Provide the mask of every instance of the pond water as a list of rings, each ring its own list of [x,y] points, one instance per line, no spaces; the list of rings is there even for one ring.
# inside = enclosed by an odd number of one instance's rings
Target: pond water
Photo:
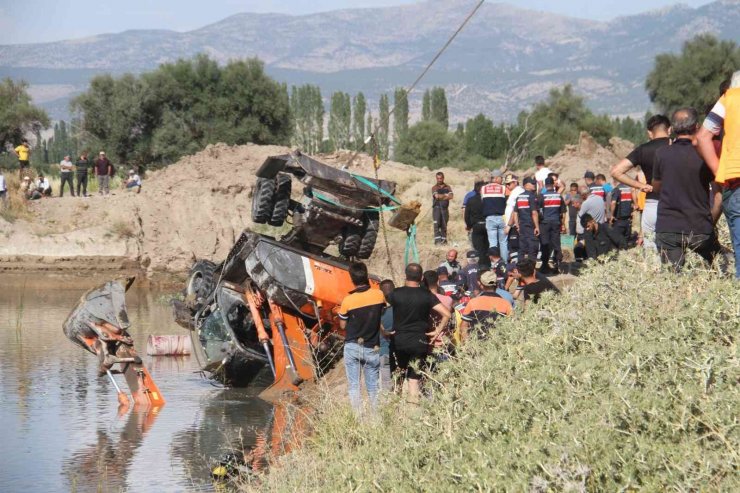
[[[275,407],[255,397],[257,390],[221,389],[200,374],[194,357],[146,357],[147,335],[181,335],[187,332],[173,322],[169,306],[161,300],[163,293],[133,285],[126,296],[135,345],[168,403],[156,413],[131,411],[119,417],[115,390],[106,377],[97,377],[97,359],[67,339],[62,332],[62,324],[83,293],[108,279],[73,278],[69,279],[34,274],[29,276],[0,275],[0,469],[0,492],[134,491],[211,491],[209,459],[235,448],[248,447],[273,424]],[[117,382],[125,390],[124,380],[120,375]]]

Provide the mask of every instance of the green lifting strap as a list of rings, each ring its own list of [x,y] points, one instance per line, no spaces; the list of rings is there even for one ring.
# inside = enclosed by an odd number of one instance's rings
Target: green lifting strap
[[[413,258],[415,263],[419,263],[419,254],[416,241],[416,231],[417,229],[415,224],[413,224],[408,228],[408,233],[405,250],[404,259],[404,264],[407,265],[409,264],[409,253],[413,254]]]
[[[384,195],[390,199],[394,202],[400,205],[403,203],[395,197],[393,195],[363,176],[357,175],[350,173],[351,176],[367,186],[379,192]]]
[[[331,204],[340,208],[356,211],[367,212],[380,212],[393,211],[399,208],[399,206],[387,206],[368,208],[356,208],[339,203],[329,198],[317,191],[313,191],[312,193],[314,197],[324,202]]]

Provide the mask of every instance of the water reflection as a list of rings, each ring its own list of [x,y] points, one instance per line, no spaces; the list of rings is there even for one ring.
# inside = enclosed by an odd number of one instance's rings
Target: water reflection
[[[118,417],[116,393],[106,378],[98,378],[96,358],[68,341],[61,331],[62,323],[84,292],[106,280],[85,278],[63,279],[2,275],[0,281],[0,437],[4,452],[0,464],[0,491],[42,491],[46,493],[73,491],[207,491],[212,489],[208,460],[242,444],[248,449],[253,448],[259,437],[272,437],[277,414],[270,405],[253,397],[254,391],[218,389],[200,376],[196,362],[190,357],[146,357],[145,346],[148,335],[183,334],[184,330],[172,322],[169,307],[157,301],[161,293],[134,285],[127,296],[132,335],[136,347],[168,402],[158,415],[135,413]]]

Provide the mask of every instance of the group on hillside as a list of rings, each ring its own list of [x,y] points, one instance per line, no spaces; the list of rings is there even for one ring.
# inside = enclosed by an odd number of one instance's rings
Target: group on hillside
[[[76,161],[72,161],[71,156],[67,154],[59,164],[60,178],[58,197],[63,197],[67,186],[72,197],[89,197],[88,193],[89,174],[97,179],[98,195],[110,195],[110,180],[115,176],[116,170],[104,151],[100,151],[96,159],[90,159],[87,152],[83,152]],[[46,197],[51,197],[53,193],[52,187],[47,177],[40,172],[34,180],[31,176],[30,159],[32,149],[27,139],[23,139],[22,143],[13,150],[18,159],[21,183],[20,190],[26,200],[36,200]],[[141,177],[134,169],[130,169],[127,176],[122,183],[123,188],[141,191]],[[5,198],[7,193],[7,187],[4,177],[0,181],[0,194]]]
[[[676,272],[682,270],[689,249],[710,264],[721,251],[716,224],[724,210],[735,255],[736,281],[740,278],[740,71],[722,87],[720,99],[702,123],[695,108],[680,108],[669,117],[657,114],[647,121],[648,140],[611,168],[612,184],[605,175],[586,171],[582,184],[572,183],[566,186],[539,155],[535,160],[536,172],[520,181],[518,176],[494,171],[488,181],[478,181],[463,199],[463,217],[472,249],[466,254],[466,266],[459,263],[457,250],[449,250],[444,261],[434,270],[425,271],[419,263],[406,266],[404,285],[396,288],[391,280],[382,281],[377,289],[372,286],[364,263],[352,264],[349,272],[356,288],[344,301],[338,313],[346,333],[344,354],[351,406],[360,410],[362,373],[372,408],[377,406],[380,391],[400,390],[411,402],[420,399],[423,377],[470,337],[486,337],[501,317],[506,317],[530,303],[541,303],[544,292],[560,293],[546,275],[559,272],[562,260],[561,235],[566,232],[573,236],[575,258],[596,260],[611,252],[638,245]],[[445,244],[454,192],[439,172],[432,190],[435,245]],[[394,386],[393,374],[402,385]]]

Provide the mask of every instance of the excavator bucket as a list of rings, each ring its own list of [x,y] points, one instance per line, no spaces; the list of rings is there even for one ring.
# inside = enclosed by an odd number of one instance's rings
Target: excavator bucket
[[[123,278],[112,281],[86,292],[63,324],[64,333],[69,339],[97,356],[99,361],[99,376],[107,375],[118,391],[118,400],[122,407],[127,407],[128,398],[120,389],[113,378],[114,373],[123,374],[131,392],[135,408],[161,408],[165,402],[160,391],[134,348],[134,343],[127,330],[130,326],[125,303],[125,294],[135,278]]]

